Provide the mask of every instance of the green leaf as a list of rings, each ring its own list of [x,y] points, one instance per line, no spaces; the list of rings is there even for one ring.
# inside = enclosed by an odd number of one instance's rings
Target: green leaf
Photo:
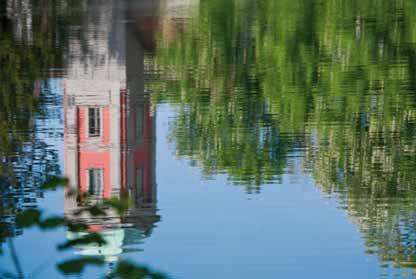
[[[106,214],[105,212],[101,207],[97,205],[93,205],[93,206],[86,208],[86,212],[87,211],[93,216],[101,216],[99,215],[105,216]]]
[[[111,278],[134,279],[146,278],[159,279],[166,279],[169,278],[165,275],[161,273],[155,272],[153,272],[147,268],[147,267],[132,263],[128,261],[120,261],[117,266],[115,270],[109,277]]]
[[[121,215],[127,211],[129,207],[129,203],[128,199],[124,198],[120,199],[116,198],[113,198],[103,201],[103,205],[106,205],[111,207],[114,209]]]
[[[73,259],[62,262],[58,264],[57,265],[58,268],[62,273],[67,274],[79,274],[83,271],[86,266],[91,265],[97,265],[99,266],[104,264],[104,263],[103,259],[95,257],[84,257],[86,258]]]
[[[6,226],[0,226],[0,242],[3,242],[1,241],[10,235],[10,229]],[[1,245],[0,247],[0,253],[1,251]]]
[[[103,245],[107,243],[106,242],[99,233],[90,233],[82,237],[76,239],[70,240],[62,244],[58,245],[58,249],[60,250],[64,250],[72,247],[78,245],[83,245],[88,244],[95,243],[99,245]]]
[[[68,182],[68,180],[67,178],[59,177],[53,177],[49,179],[40,187],[43,189],[54,189],[56,188],[65,186]]]
[[[43,229],[47,230],[54,229],[58,227],[62,226],[66,223],[64,218],[56,216],[54,217],[50,217],[41,221],[39,224],[40,228]]]
[[[103,207],[103,205],[98,205],[96,204],[94,205],[78,209],[72,213],[74,216],[79,216],[86,212],[87,212],[93,216],[106,216],[106,213]]]
[[[38,224],[41,213],[39,210],[35,209],[28,209],[20,213],[16,216],[16,223],[18,226],[23,228],[33,226],[31,225]]]
[[[67,221],[67,227],[69,231],[73,232],[77,232],[84,231],[88,229],[88,226],[86,224],[82,223],[78,223],[69,221],[68,223]]]
[[[158,272],[154,273],[152,273],[151,278],[156,279],[166,279],[168,278],[165,274]]]
[[[149,275],[149,271],[146,267],[142,267],[126,261],[121,261],[117,266],[117,267],[113,275],[116,278],[130,279],[144,278]]]
[[[416,262],[399,262],[398,266],[402,268],[412,268],[412,269],[416,268]]]

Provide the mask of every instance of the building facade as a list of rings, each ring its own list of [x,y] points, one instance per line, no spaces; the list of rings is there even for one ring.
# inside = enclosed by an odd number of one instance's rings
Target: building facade
[[[135,29],[135,24],[116,24],[115,19],[118,13],[125,8],[121,2],[113,1],[106,1],[96,8],[102,10],[93,27],[86,28],[88,40],[88,50],[85,55],[81,55],[81,43],[75,41],[71,43],[72,47],[71,52],[78,53],[77,58],[71,61],[64,82],[64,164],[65,174],[69,179],[69,191],[89,194],[88,202],[101,201],[105,199],[128,196],[132,204],[127,213],[121,216],[110,210],[106,212],[106,216],[98,218],[85,213],[75,217],[73,213],[86,206],[86,201],[79,196],[65,196],[65,217],[74,218],[87,224],[90,231],[101,232],[109,242],[106,247],[97,247],[90,245],[79,247],[79,254],[102,255],[109,261],[115,261],[118,254],[122,253],[126,241],[133,241],[138,238],[125,235],[134,228],[144,236],[148,236],[159,219],[156,210],[155,155],[155,116],[151,109],[151,104],[145,88],[144,56],[146,51],[143,41],[154,29],[145,29],[149,34],[143,34],[142,30]],[[68,232],[68,239],[79,235]]]

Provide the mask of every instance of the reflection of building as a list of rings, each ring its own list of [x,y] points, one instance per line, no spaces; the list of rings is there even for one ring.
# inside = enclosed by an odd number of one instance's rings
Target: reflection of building
[[[132,229],[123,229],[124,225],[140,230],[142,235],[148,235],[158,218],[156,213],[155,156],[154,143],[155,139],[154,120],[150,107],[149,99],[144,90],[144,50],[141,40],[147,36],[137,36],[140,32],[127,25],[114,26],[112,19],[117,9],[108,7],[107,13],[102,13],[95,28],[86,28],[87,32],[91,32],[100,36],[87,35],[90,54],[84,59],[80,57],[71,63],[65,83],[65,172],[72,188],[88,193],[95,201],[127,194],[134,203],[125,216],[118,216],[110,211],[105,218],[94,218],[86,214],[77,217],[90,225],[90,230],[103,232],[110,242],[107,247],[96,247],[89,245],[81,248],[81,254],[105,255],[108,261],[113,261],[122,250],[122,246],[128,245],[124,240],[139,241],[140,234],[133,238],[125,233],[132,233]],[[70,218],[73,212],[84,205],[79,199],[66,197],[65,202],[65,215]],[[109,1],[100,5],[118,5]],[[120,38],[120,34],[125,34],[125,38]],[[73,233],[68,235],[69,238],[74,237]],[[76,48],[77,43],[71,45]],[[117,36],[112,33],[118,32]]]

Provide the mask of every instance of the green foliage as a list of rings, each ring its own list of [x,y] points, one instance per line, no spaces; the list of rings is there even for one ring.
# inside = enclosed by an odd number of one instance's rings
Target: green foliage
[[[298,148],[310,145],[308,135],[318,134],[322,143],[330,131],[339,142],[337,146],[351,146],[345,140],[350,135],[358,135],[360,121],[365,120],[375,128],[370,132],[386,131],[379,137],[388,139],[400,132],[413,150],[414,128],[414,117],[415,101],[412,97],[415,81],[413,65],[416,39],[413,30],[409,30],[416,10],[415,5],[405,2],[387,4],[374,1],[333,1],[317,4],[312,1],[202,1],[196,16],[176,26],[175,38],[161,36],[155,64],[162,80],[151,85],[155,92],[154,101],[178,104],[178,116],[172,126],[171,138],[178,156],[190,158],[201,165],[208,176],[220,172],[226,172],[234,182],[260,185],[278,179],[286,164],[287,155]]]
[[[104,263],[103,259],[94,257],[82,257],[84,258],[79,258],[68,260],[65,261],[57,264],[57,268],[64,274],[69,275],[74,274],[78,274],[82,273],[87,266],[92,265],[99,266],[104,264]]]
[[[21,152],[25,143],[34,142],[35,117],[45,113],[45,96],[41,93],[41,88],[47,88],[46,78],[59,77],[59,73],[50,70],[64,67],[66,63],[65,59],[68,48],[68,42],[71,25],[79,24],[80,0],[61,0],[57,1],[49,0],[30,0],[25,3],[29,6],[23,9],[23,5],[16,4],[20,1],[11,1],[16,3],[12,6],[10,1],[1,1],[0,8],[0,134],[0,156],[9,156]],[[2,161],[0,165],[0,175],[12,177],[13,173],[9,166]],[[26,18],[30,18],[30,26],[23,22]]]
[[[99,206],[95,205],[92,206],[87,208],[80,211],[79,213],[77,211],[77,214],[80,214],[82,211],[86,211],[93,216],[105,216],[106,214],[104,210]]]
[[[152,279],[165,279],[169,278],[167,276],[163,274],[158,272],[154,272],[148,269],[147,267],[139,266],[130,262],[126,261],[120,261],[117,266],[114,272],[113,273],[109,275],[109,278],[132,279],[143,279],[147,278]]]
[[[88,225],[76,219],[69,219],[57,215],[55,216],[44,217],[42,209],[28,209],[17,214],[16,219],[16,224],[23,229],[31,227],[36,227],[42,230],[52,230],[61,228],[65,228],[69,231],[74,232],[83,232],[78,236],[58,245],[57,250],[61,251],[75,248],[78,246],[93,244],[100,246],[105,245],[106,241],[100,233],[88,232]],[[78,216],[83,213],[87,212],[93,216],[101,216],[105,217],[107,209],[112,209],[121,214],[125,213],[129,207],[129,202],[127,198],[118,199],[114,198],[98,202],[90,203],[87,196],[83,197],[85,205],[81,211],[77,212],[74,216]],[[160,273],[152,271],[144,266],[125,261],[120,261],[116,266],[114,271],[109,276],[112,278],[152,278],[157,279],[168,278]],[[105,263],[103,258],[84,256],[66,260],[56,264],[57,269],[64,275],[72,275],[76,274],[81,275],[88,266],[100,266]],[[50,178],[44,185],[43,188],[50,191],[63,184],[66,184],[67,180],[59,177]],[[17,276],[9,272],[0,270],[0,274],[1,278],[22,278],[23,273]],[[8,237],[8,233],[5,228],[1,227],[1,236]],[[73,195],[76,193],[69,193]]]
[[[70,221],[66,223],[66,224],[68,231],[75,232],[82,232],[87,230],[88,228],[89,227],[85,224],[81,223],[71,222]]]
[[[51,189],[55,189],[59,187],[63,187],[68,183],[68,179],[66,178],[58,177],[54,176],[54,177],[48,179],[41,187],[43,189],[47,190]]]
[[[69,248],[71,248],[78,245],[89,244],[93,244],[102,245],[106,243],[105,241],[100,234],[96,233],[88,233],[88,234],[72,240],[70,240],[64,243],[59,245],[58,248],[60,250],[65,250]]]
[[[167,279],[168,277],[161,273],[152,271],[146,267],[142,266],[126,261],[120,261],[117,265],[112,273],[106,276],[108,278],[133,279]],[[95,257],[83,257],[69,260],[57,264],[57,268],[64,274],[66,275],[81,274],[87,266],[95,265],[96,266],[100,266],[104,264],[103,259]]]
[[[30,227],[39,223],[40,216],[41,214],[39,210],[35,209],[28,209],[16,215],[16,224],[20,227],[25,228]]]
[[[103,203],[104,206],[109,206],[114,209],[116,210],[119,215],[123,215],[127,211],[130,206],[130,202],[128,198],[126,198],[120,197],[122,198],[112,198],[104,200]]]
[[[65,219],[59,216],[52,216],[54,217],[49,217],[39,222],[39,227],[43,230],[50,230],[55,229],[65,224]]]
[[[278,181],[284,171],[290,171],[291,158],[303,158],[302,165],[305,171],[312,172],[317,183],[327,195],[335,194],[363,233],[369,251],[379,256],[382,262],[392,262],[399,266],[410,266],[414,261],[416,228],[413,215],[416,196],[416,67],[416,27],[414,23],[416,4],[410,1],[305,1],[279,1],[259,0],[253,1],[201,1],[196,15],[184,22],[172,23],[175,37],[168,33],[161,33],[159,48],[155,56],[155,67],[161,78],[148,87],[155,92],[154,101],[175,104],[177,116],[171,124],[170,138],[177,155],[201,166],[207,176],[225,172],[233,183],[246,184],[247,191],[258,190],[262,184]]]

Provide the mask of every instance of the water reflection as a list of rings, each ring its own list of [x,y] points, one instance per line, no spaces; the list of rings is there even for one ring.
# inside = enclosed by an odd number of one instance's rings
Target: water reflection
[[[15,225],[15,213],[20,210],[37,207],[38,199],[43,197],[43,191],[38,187],[47,177],[60,174],[59,158],[57,147],[62,136],[61,115],[62,90],[59,79],[62,73],[53,69],[64,68],[64,59],[65,45],[68,41],[67,33],[67,26],[61,27],[57,24],[65,22],[69,19],[68,11],[59,9],[60,5],[56,4],[56,9],[46,6],[34,6],[31,1],[20,1],[8,0],[0,2],[0,212],[1,216],[0,227],[0,242],[6,237],[19,235],[23,232]],[[51,38],[60,38],[55,40]]]
[[[8,1],[0,2],[1,23],[0,28],[0,167],[2,223],[12,228],[16,209],[33,206],[42,194],[31,180],[43,181],[47,176],[60,173],[56,151],[47,137],[59,139],[60,134],[51,132],[51,119],[60,119],[56,104],[63,102],[64,174],[70,178],[71,188],[88,193],[97,200],[128,195],[134,202],[127,215],[120,216],[110,211],[105,219],[88,215],[74,216],[74,212],[86,205],[81,198],[65,198],[65,215],[69,218],[79,218],[88,223],[90,230],[102,232],[108,242],[107,246],[79,245],[77,253],[84,255],[101,255],[110,263],[116,262],[123,253],[140,249],[137,244],[151,234],[160,217],[157,213],[155,155],[157,104],[166,103],[175,109],[175,118],[170,120],[170,132],[168,136],[175,154],[202,169],[204,178],[215,180],[222,174],[248,193],[263,195],[263,186],[281,183],[284,176],[293,173],[313,178],[316,186],[330,198],[334,198],[358,228],[364,239],[367,253],[377,255],[383,268],[397,268],[397,273],[416,266],[415,188],[416,184],[416,127],[415,68],[416,46],[414,21],[416,5],[410,2],[350,1],[236,1],[232,0],[192,1],[93,1],[87,4],[41,1],[42,5],[36,6],[30,1]],[[78,235],[67,233],[69,239]]]
[[[416,6],[410,2],[378,3],[371,1],[356,1],[350,5],[343,1],[318,3],[311,1],[201,1],[198,13],[183,25],[176,26],[174,40],[166,33],[162,33],[155,61],[162,79],[151,86],[155,93],[155,100],[177,104],[177,117],[172,124],[171,140],[179,158],[187,158],[203,169],[206,176],[211,178],[220,173],[226,173],[233,184],[245,184],[248,192],[260,192],[262,185],[280,181],[281,175],[293,169],[290,158],[299,158],[304,172],[313,174],[318,186],[327,194],[335,196],[361,230],[369,252],[377,254],[385,266],[415,266],[414,255],[414,199],[416,180],[416,111],[414,61],[416,50],[413,29]]]
[[[145,52],[152,51],[154,46],[153,37],[157,27],[155,15],[157,6],[137,4],[127,10],[135,16],[126,25],[114,20],[124,8],[121,3],[104,3],[99,8],[105,11],[94,26],[87,31],[89,49],[87,58],[79,56],[72,60],[67,70],[68,74],[64,80],[65,100],[64,104],[65,118],[65,174],[70,180],[69,192],[75,190],[81,193],[88,193],[90,198],[84,201],[81,197],[65,196],[65,217],[88,224],[90,231],[100,232],[108,243],[104,245],[92,244],[78,246],[78,255],[103,256],[112,267],[121,254],[141,250],[138,246],[144,238],[150,235],[156,222],[160,219],[156,212],[155,151],[155,116],[152,110],[149,95],[144,89],[145,78],[144,65]],[[108,210],[105,217],[98,218],[85,212],[80,215],[73,215],[89,203],[112,198],[121,198],[125,196],[129,197],[133,203],[126,214],[121,216],[113,210]],[[86,233],[74,233],[68,232],[67,237],[71,239],[78,238]],[[148,28],[143,29],[144,19],[148,24]],[[91,34],[103,34],[97,38]]]

